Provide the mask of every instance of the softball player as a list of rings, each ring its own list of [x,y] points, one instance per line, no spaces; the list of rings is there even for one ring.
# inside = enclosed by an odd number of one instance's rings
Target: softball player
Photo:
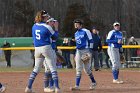
[[[106,42],[108,43],[108,54],[111,60],[112,64],[112,69],[113,79],[113,83],[115,83],[122,84],[123,82],[124,81],[119,81],[118,78],[119,74],[120,62],[120,56],[119,51],[122,47],[122,32],[120,30],[120,23],[116,22],[113,24],[114,29],[109,32],[107,38]]]
[[[89,60],[90,61],[83,64],[82,60],[81,59],[82,55],[86,53],[89,53],[91,56],[90,49],[91,48],[93,48],[93,41],[92,36],[90,31],[84,28],[82,28],[83,24],[83,21],[78,19],[74,21],[74,25],[77,30],[76,34],[75,32],[76,47],[76,54],[75,58],[76,66],[76,82],[75,87],[72,87],[71,90],[77,90],[81,89],[79,88],[82,72],[83,66],[84,68],[84,70],[87,75],[88,75],[91,80],[92,83],[91,84],[90,89],[94,89],[96,85],[96,81],[95,81],[94,77],[90,68],[90,65],[91,59]]]
[[[5,92],[6,88],[7,87],[3,86],[0,82],[0,93],[1,93]]]
[[[54,87],[54,82],[53,81],[51,72],[49,68],[46,63],[46,60],[44,60],[45,74],[44,81],[44,85],[45,89],[44,87],[44,92],[54,92],[55,91],[53,85]],[[56,52],[55,54],[56,48],[56,39],[58,38],[53,38],[52,36],[51,40],[51,44],[53,51],[53,53],[55,57],[55,61],[53,62],[56,62]],[[54,23],[57,24],[59,23],[55,20],[53,19],[55,18],[50,18],[49,21],[48,19],[46,23],[52,27],[54,26]]]
[[[30,75],[28,83],[28,85],[25,90],[26,93],[32,93],[32,85],[34,81],[34,80],[39,72],[41,67],[43,63],[44,57],[46,61],[46,63],[48,66],[52,74],[52,76],[54,83],[55,87],[55,91],[56,93],[60,93],[60,90],[58,81],[58,77],[56,68],[55,57],[53,53],[54,53],[52,48],[51,45],[51,37],[57,38],[58,34],[58,25],[54,25],[55,29],[55,31],[53,30],[51,26],[47,25],[46,22],[49,18],[50,17],[48,13],[46,11],[42,10],[43,11],[39,11],[36,15],[35,19],[35,23],[32,28],[32,33],[35,49],[35,65],[33,71]]]

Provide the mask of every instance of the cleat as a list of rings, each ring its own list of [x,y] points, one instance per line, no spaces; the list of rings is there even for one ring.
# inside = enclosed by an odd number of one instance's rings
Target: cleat
[[[81,89],[77,86],[73,87],[71,87],[70,90],[75,91],[79,91]]]
[[[123,84],[125,82],[121,81],[117,80],[119,79],[115,80],[113,78],[113,83],[119,84]]]
[[[0,89],[0,93],[2,93],[6,91],[6,87],[4,86],[3,85]]]
[[[54,88],[52,88],[46,87],[48,88],[44,88],[44,91],[45,93],[50,92],[54,92],[55,91]]]
[[[55,93],[61,93],[61,90],[59,88],[55,88]]]
[[[102,71],[99,69],[95,69],[95,71]]]
[[[25,93],[33,93],[31,88],[30,90],[27,86],[25,89]]]
[[[89,89],[92,90],[94,90],[97,84],[96,83],[92,83]]]

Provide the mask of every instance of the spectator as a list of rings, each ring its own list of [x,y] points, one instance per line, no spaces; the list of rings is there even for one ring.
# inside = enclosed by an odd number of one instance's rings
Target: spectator
[[[75,59],[75,54],[76,50],[74,49],[75,50],[71,50],[70,53],[70,60],[73,68],[77,67],[76,66]],[[72,39],[70,41],[70,46],[76,46],[76,43],[74,37],[72,37]]]
[[[72,66],[70,60],[70,50],[66,49],[63,49],[62,52],[62,56],[64,57],[66,64],[67,69],[68,68],[72,68]],[[69,42],[68,38],[64,38],[64,40],[62,46],[69,46]]]
[[[98,55],[100,66],[102,69],[103,65],[103,51],[100,51]]]
[[[92,29],[92,35],[94,43],[93,46],[92,58],[91,65],[91,70],[92,68],[92,64],[94,61],[94,67],[95,71],[99,71],[100,70],[99,67],[100,69],[99,64],[99,60],[98,56],[100,51],[102,50],[102,46],[100,37],[99,37],[97,29],[94,27]]]
[[[109,61],[109,56],[107,52],[107,49],[102,50],[104,51],[105,57],[105,61],[107,68],[110,68],[111,62],[110,63]],[[105,41],[104,42],[104,46],[108,46],[107,42]],[[105,39],[107,38],[107,34],[106,33]],[[109,66],[109,62],[110,64]]]
[[[137,49],[136,48],[133,48],[129,49],[130,58],[128,59],[131,59],[132,62],[133,60],[136,61],[136,59],[132,59],[131,57],[137,57]],[[128,44],[131,45],[138,45],[138,43],[133,36],[129,39]]]
[[[105,59],[105,61],[107,68],[110,68],[109,62],[111,64],[109,61],[109,56],[107,52],[107,49],[104,49]],[[108,46],[107,44],[106,46]]]
[[[5,59],[7,63],[7,67],[11,67],[11,50],[4,50]],[[11,47],[9,41],[8,43],[5,39],[3,46],[1,47],[6,48],[7,48]]]

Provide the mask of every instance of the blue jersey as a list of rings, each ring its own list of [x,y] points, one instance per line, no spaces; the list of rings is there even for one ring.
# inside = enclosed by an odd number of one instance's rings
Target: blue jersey
[[[52,45],[52,49],[56,50],[57,49],[56,40],[52,40],[51,47]]]
[[[93,41],[92,36],[90,31],[84,28],[77,30],[77,32],[75,33],[76,47],[78,49],[92,48],[93,48]]]
[[[107,41],[108,45],[108,46],[116,48],[118,48],[122,47],[122,44],[120,44],[119,45],[118,40],[122,40],[122,36],[123,38],[122,33],[122,32],[114,30],[110,31],[107,37],[106,43]]]
[[[43,22],[39,23],[35,23],[32,28],[32,34],[35,48],[36,47],[47,45],[51,45],[51,42],[50,38],[53,37],[57,38],[58,34],[58,32],[53,30],[52,27]]]
[[[56,43],[58,38],[58,34],[56,34],[57,38],[55,37],[56,38],[52,37],[51,38],[51,43],[52,49],[57,50],[57,44]]]

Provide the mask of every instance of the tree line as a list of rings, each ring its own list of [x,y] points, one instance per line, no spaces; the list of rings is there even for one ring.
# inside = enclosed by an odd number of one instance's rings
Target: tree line
[[[58,20],[60,24],[60,28],[59,28],[61,36],[63,36],[72,37],[75,31],[73,27],[73,23],[74,19],[79,18],[84,20],[85,26],[86,28],[91,29],[92,26],[96,26],[100,32],[101,35],[104,36],[112,29],[112,26],[113,22],[117,21],[121,23],[121,29],[127,33],[127,37],[129,37],[133,35],[135,37],[139,37],[140,30],[140,8],[139,3],[140,5],[140,0],[0,0],[0,12],[1,10],[0,17],[0,36],[3,37],[28,37],[32,36],[31,34],[31,30],[32,26],[34,23],[34,17],[37,11],[43,9],[44,9],[53,17]]]

